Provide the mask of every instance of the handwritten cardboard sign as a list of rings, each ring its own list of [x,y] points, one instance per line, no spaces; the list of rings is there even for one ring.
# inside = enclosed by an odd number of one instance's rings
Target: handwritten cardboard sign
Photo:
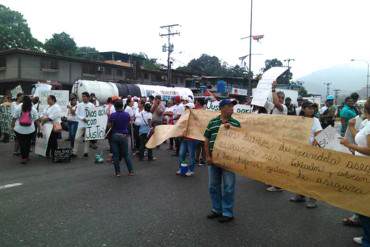
[[[56,97],[57,103],[60,107],[62,112],[62,116],[66,116],[68,111],[67,107],[69,103],[69,91],[67,90],[50,90],[46,91],[40,91],[39,94],[39,99],[40,103],[39,108],[39,112],[43,113],[42,112],[48,107],[47,99],[50,95],[54,95]]]
[[[106,110],[104,106],[100,106],[102,107],[96,107],[95,109],[91,110],[87,108],[86,109],[86,118],[87,122],[86,125],[85,140],[94,140],[105,139],[105,136],[108,118],[106,112]]]
[[[281,187],[287,190],[321,200],[338,207],[365,215],[370,216],[370,185],[370,169],[369,158],[356,156],[312,146],[308,144],[313,119],[293,116],[254,114],[235,114],[233,115],[241,124],[241,128],[232,128],[228,130],[220,128],[215,144],[213,154],[213,162],[219,166],[247,177],[269,184]],[[199,140],[204,140],[203,134],[210,120],[220,114],[219,113],[203,110],[192,110],[186,112],[172,128],[165,126],[156,129],[153,135],[147,144],[149,148],[155,147],[169,137],[184,136]]]

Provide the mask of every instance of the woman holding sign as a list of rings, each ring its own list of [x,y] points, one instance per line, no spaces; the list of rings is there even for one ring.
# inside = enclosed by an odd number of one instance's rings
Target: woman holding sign
[[[370,103],[370,99],[368,99],[365,104],[364,110],[366,119],[362,123],[362,127],[355,137],[355,143],[357,144],[352,144],[346,139],[341,140],[341,144],[345,146],[351,150],[351,151],[355,151],[355,155],[370,157]],[[362,241],[362,246],[370,247],[370,217],[362,216],[360,214],[360,221],[364,230],[364,234],[363,238],[354,238],[355,243],[361,243]]]
[[[23,99],[23,103],[17,108],[14,111],[12,126],[13,127],[18,141],[20,146],[21,156],[21,163],[26,164],[29,160],[29,156],[31,145],[32,136],[35,131],[35,120],[38,126],[39,124],[38,120],[38,114],[36,110],[32,107],[32,103],[30,97],[24,95]]]
[[[61,115],[62,115],[60,106],[56,103],[57,101],[55,96],[54,95],[50,95],[47,99],[48,106],[43,112],[41,120],[42,124],[49,123],[53,124],[53,128],[49,138],[48,144],[46,152],[46,157],[50,157],[50,153],[52,158],[53,157],[54,157],[55,150],[58,148],[58,144],[57,140],[62,130],[61,123]]]

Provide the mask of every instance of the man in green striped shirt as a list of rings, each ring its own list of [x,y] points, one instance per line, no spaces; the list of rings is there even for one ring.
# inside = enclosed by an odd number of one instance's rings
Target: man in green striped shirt
[[[227,128],[234,127],[240,127],[240,123],[236,119],[232,118],[233,108],[236,102],[229,99],[225,99],[220,102],[219,107],[221,111],[221,115],[215,118],[210,121],[204,134],[205,140],[204,150],[205,150],[207,160],[209,173],[209,191],[212,203],[212,208],[211,212],[206,218],[212,219],[219,218],[219,222],[222,223],[228,222],[234,219],[233,215],[234,197],[235,177],[234,173],[213,165],[212,158],[212,153],[214,145],[219,129],[222,124]]]

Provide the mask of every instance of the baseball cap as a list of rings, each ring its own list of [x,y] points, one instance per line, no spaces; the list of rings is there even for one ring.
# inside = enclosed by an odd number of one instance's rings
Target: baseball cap
[[[181,101],[181,97],[178,95],[174,97],[175,104],[176,103],[180,103]]]
[[[332,95],[328,95],[326,99],[329,100],[334,100],[334,96]]]
[[[227,99],[223,99],[219,104],[219,108],[221,108],[227,105],[231,105],[229,104],[235,105],[237,104],[236,100]]]

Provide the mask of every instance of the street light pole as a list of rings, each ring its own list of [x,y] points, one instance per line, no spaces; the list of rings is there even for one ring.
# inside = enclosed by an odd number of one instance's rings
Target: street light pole
[[[252,34],[253,14],[253,0],[250,0],[250,25],[249,50],[249,75],[248,94],[250,96],[252,96],[252,74],[251,76],[252,70]]]
[[[367,64],[367,73],[366,88],[366,98],[369,98],[369,85],[370,69],[370,62],[364,60],[352,59],[351,60],[352,62],[355,61],[363,62]]]

